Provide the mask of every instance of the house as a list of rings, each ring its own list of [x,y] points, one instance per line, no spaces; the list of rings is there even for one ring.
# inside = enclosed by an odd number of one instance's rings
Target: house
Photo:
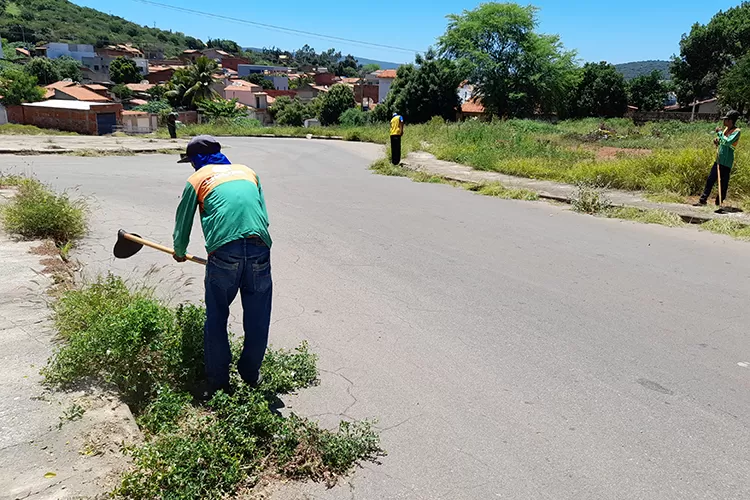
[[[678,104],[664,107],[665,111],[674,112],[688,112],[698,114],[720,114],[719,103],[716,97],[704,100],[696,101],[685,106],[681,106]]]
[[[285,74],[272,74],[265,77],[272,81],[275,90],[285,91],[289,91],[289,77]]]
[[[331,86],[337,82],[336,77],[333,73],[325,71],[326,72],[316,72],[314,76],[315,85],[322,86]]]
[[[487,117],[484,107],[476,98],[470,98],[470,99],[462,103],[457,117],[458,120],[465,120],[469,118],[477,118],[482,119]]]
[[[121,122],[122,105],[118,103],[103,103],[54,99],[46,101],[24,104],[17,106],[11,106],[7,108],[8,120],[12,123],[33,125],[38,127],[75,132],[85,134],[96,135],[111,134]]]
[[[259,86],[255,85],[250,86],[230,85],[223,89],[223,97],[228,100],[235,99],[240,103],[250,107],[256,107],[257,103],[255,96],[256,93],[260,93],[263,89]]]
[[[285,74],[289,73],[290,69],[291,68],[279,66],[258,65],[248,64],[239,64],[237,69],[239,78],[245,77],[251,75],[249,74],[281,73]]]
[[[218,62],[222,62],[224,58],[232,58],[233,56],[225,51],[219,49],[213,48],[208,48],[200,51],[200,55],[204,56],[210,59],[212,59]]]
[[[250,63],[249,59],[238,57],[230,56],[222,58],[220,62],[222,67],[225,69],[229,69],[234,71],[238,71],[238,66],[241,64],[248,64]]]
[[[378,103],[384,102],[390,90],[390,88],[397,75],[397,71],[393,69],[387,70],[382,70],[375,72],[377,77],[379,90],[378,99]]]
[[[95,57],[96,53],[93,45],[87,44],[50,43],[45,45],[47,57],[51,59],[56,59],[63,56],[68,56],[82,63],[83,57]]]
[[[143,59],[144,55],[141,50],[129,44],[118,44],[116,45],[111,45],[103,47],[97,50],[96,53],[101,56],[107,56],[112,58],[121,57],[126,57],[132,59]]]
[[[463,81],[458,88],[458,95],[460,103],[462,104],[472,99],[474,92],[474,86],[466,81]]]
[[[303,102],[309,102],[320,94],[323,93],[328,92],[328,88],[320,86],[306,84],[301,87],[297,89],[297,97]]]
[[[372,80],[368,82],[366,78],[353,77],[351,78],[342,78],[340,83],[350,86],[353,90],[356,102],[361,105],[364,101],[368,103],[377,103],[379,96],[379,87],[376,80]]]
[[[76,85],[68,86],[60,88],[55,88],[54,93],[50,100],[71,100],[91,102],[101,102],[108,103],[113,101],[110,98],[102,95],[83,86]]]
[[[194,63],[202,55],[200,51],[195,49],[187,49],[182,52],[179,57],[182,62],[187,62]]]
[[[53,98],[57,89],[62,89],[66,87],[74,86],[77,84],[68,79],[63,81],[59,81],[48,85],[44,87],[45,89],[45,94],[44,99],[49,99]]]
[[[180,65],[153,65],[149,66],[148,73],[145,78],[150,84],[162,84],[168,82],[172,77],[175,71],[185,67]]]
[[[149,72],[149,64],[140,50],[130,45],[121,45],[112,45],[98,49],[94,55],[88,55],[81,58],[82,66],[88,69],[90,74],[89,80],[99,82],[110,82],[109,68],[112,61],[119,57],[124,57],[132,60],[135,64],[144,79]]]
[[[83,87],[109,99],[110,98],[109,89],[103,85],[97,84],[84,84]]]
[[[148,134],[158,129],[158,115],[140,111],[127,111],[122,111],[122,130],[128,133],[137,133]]]

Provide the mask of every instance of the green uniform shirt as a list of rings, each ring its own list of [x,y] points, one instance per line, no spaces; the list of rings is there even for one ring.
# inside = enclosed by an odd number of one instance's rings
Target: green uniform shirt
[[[261,184],[256,173],[246,166],[232,164],[230,165],[208,165],[201,168],[188,179],[177,210],[175,228],[173,236],[175,255],[183,257],[186,253],[196,208],[200,209],[201,222],[206,244],[206,249],[209,254],[223,245],[232,241],[258,235],[270,248],[272,243],[268,230],[269,223]]]
[[[739,140],[741,131],[739,128],[735,128],[730,135],[726,135],[728,129],[726,128],[722,131],[717,133],[719,143],[718,160],[719,164],[730,168],[733,166],[735,150]]]

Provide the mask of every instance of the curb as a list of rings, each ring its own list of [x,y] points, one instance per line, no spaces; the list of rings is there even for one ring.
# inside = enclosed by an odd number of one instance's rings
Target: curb
[[[682,213],[675,211],[669,211],[682,219],[684,223],[699,225],[712,220],[714,218]],[[568,204],[572,204],[572,199],[565,196],[552,195],[547,193],[537,192],[538,197],[541,199],[559,202]],[[427,172],[447,180],[464,184],[477,184],[477,182],[468,181],[447,175],[434,174],[427,170]],[[420,171],[419,166],[402,161],[401,165],[405,168],[412,171]],[[634,205],[618,204],[615,206],[635,208],[639,210],[643,210],[642,208]]]
[[[56,155],[75,154],[83,151],[104,154],[110,154],[116,157],[118,153],[126,155],[131,154],[165,154],[160,151],[169,151],[177,154],[184,150],[181,148],[161,148],[155,149],[133,148],[110,149],[80,148],[78,149],[68,149],[36,150],[0,149],[0,155],[32,156],[43,155]]]

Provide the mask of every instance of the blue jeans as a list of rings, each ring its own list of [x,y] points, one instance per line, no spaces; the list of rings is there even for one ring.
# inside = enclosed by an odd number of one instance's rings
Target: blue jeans
[[[209,385],[216,389],[228,387],[231,356],[227,327],[230,305],[240,291],[243,311],[244,346],[238,364],[238,371],[244,381],[254,385],[258,380],[261,365],[266,351],[270,321],[272,297],[272,284],[270,260],[270,250],[259,238],[248,238],[233,241],[224,245],[209,255],[206,269],[205,288],[206,317],[204,339],[206,373]]]

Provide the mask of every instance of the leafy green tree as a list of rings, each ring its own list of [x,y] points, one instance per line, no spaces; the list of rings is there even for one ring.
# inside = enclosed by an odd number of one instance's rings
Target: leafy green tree
[[[137,83],[141,81],[143,78],[137,66],[133,60],[123,57],[118,57],[110,63],[109,71],[111,81],[117,84]]]
[[[133,97],[133,91],[124,84],[119,84],[114,86],[111,90],[112,94],[116,97],[122,101],[127,101]]]
[[[329,88],[328,92],[322,97],[322,104],[319,117],[322,125],[333,125],[338,124],[341,114],[348,109],[355,107],[356,103],[353,91],[349,86],[341,84],[335,84]]]
[[[59,72],[61,79],[69,79],[76,82],[80,82],[82,79],[82,74],[79,62],[71,57],[69,56],[62,56],[53,60],[53,63]]]
[[[133,108],[134,110],[157,114],[161,114],[171,112],[173,109],[170,104],[166,101],[162,100],[154,100],[145,104],[137,106]]]
[[[206,43],[207,48],[213,48],[221,50],[233,54],[238,54],[241,52],[241,48],[236,42],[231,40],[217,39],[209,39]]]
[[[750,113],[750,51],[745,56],[738,60],[736,64],[729,70],[724,75],[721,79],[718,86],[718,93],[720,101],[724,106],[735,109],[741,113],[746,114]]]
[[[314,84],[314,79],[307,75],[302,75],[295,79],[291,79],[289,82],[289,87],[292,91],[303,87],[306,85],[310,85]]]
[[[218,68],[218,62],[203,56],[197,59],[191,66],[177,70],[174,74],[170,83],[171,89],[164,95],[176,106],[187,106],[192,109],[196,109],[199,102],[209,100],[215,99],[218,95],[212,87],[217,81],[214,75]]]
[[[228,100],[219,98],[212,100],[202,100],[197,103],[198,109],[211,121],[223,119],[230,120],[247,116],[247,110],[245,106],[239,105],[237,99]]]
[[[449,23],[445,33],[437,40],[441,54],[458,59],[461,67],[465,66],[476,95],[489,113],[499,116],[530,116],[538,110],[555,111],[560,106],[574,81],[575,67],[575,53],[563,49],[558,36],[539,34],[534,31],[537,26],[536,15],[538,9],[532,6],[521,6],[511,3],[485,3],[473,10],[448,16]]]
[[[340,115],[340,124],[345,127],[353,127],[366,125],[370,123],[370,113],[362,111],[360,107],[350,108]]]
[[[743,2],[738,6],[724,11],[720,11],[705,25],[695,22],[689,34],[683,34],[680,44],[680,55],[673,58],[670,68],[677,89],[678,101],[687,104],[695,99],[713,96],[717,89],[722,75],[750,50],[750,2]]]
[[[166,94],[169,90],[166,85],[155,85],[146,91],[152,100],[162,100],[166,98]]]
[[[275,89],[273,82],[262,74],[257,73],[255,74],[251,74],[243,78],[245,80],[249,82],[254,84],[259,85],[264,89],[271,90]]]
[[[380,65],[375,63],[372,63],[361,66],[361,72],[365,74],[369,74],[379,70],[381,69]]]
[[[37,78],[24,71],[16,69],[5,69],[0,75],[0,103],[7,106],[13,105],[17,105],[28,102],[35,102],[43,100],[45,94],[45,90],[37,85]]]
[[[598,63],[588,63],[583,67],[580,80],[573,92],[570,112],[573,116],[582,117],[592,116],[599,117],[621,117],[627,110],[627,98],[626,85],[623,77],[612,64],[605,62]]]
[[[358,60],[349,54],[333,66],[334,67],[329,69],[336,75],[341,76],[353,77],[357,76]]]
[[[653,70],[650,74],[636,77],[627,83],[627,87],[629,104],[638,108],[643,111],[651,111],[663,109],[667,96],[667,87],[662,80],[661,72],[657,70]]]
[[[35,77],[40,85],[47,85],[62,80],[59,70],[50,59],[43,57],[34,57],[27,62],[24,66],[24,70],[30,75]]]
[[[195,38],[191,36],[185,36],[185,42],[187,49],[197,50],[201,50],[207,47],[200,39]]]
[[[269,109],[271,116],[278,125],[285,126],[302,126],[306,117],[306,107],[298,98],[292,99],[288,96],[280,96]]]
[[[397,72],[397,77],[394,82],[385,103],[379,106],[384,106],[389,113],[398,112],[410,123],[423,123],[428,121],[434,116],[439,116],[447,120],[455,120],[459,101],[457,90],[460,83],[464,78],[462,71],[454,61],[446,58],[438,58],[435,52],[430,49],[424,56],[418,55],[415,60],[416,65],[402,65]]]

